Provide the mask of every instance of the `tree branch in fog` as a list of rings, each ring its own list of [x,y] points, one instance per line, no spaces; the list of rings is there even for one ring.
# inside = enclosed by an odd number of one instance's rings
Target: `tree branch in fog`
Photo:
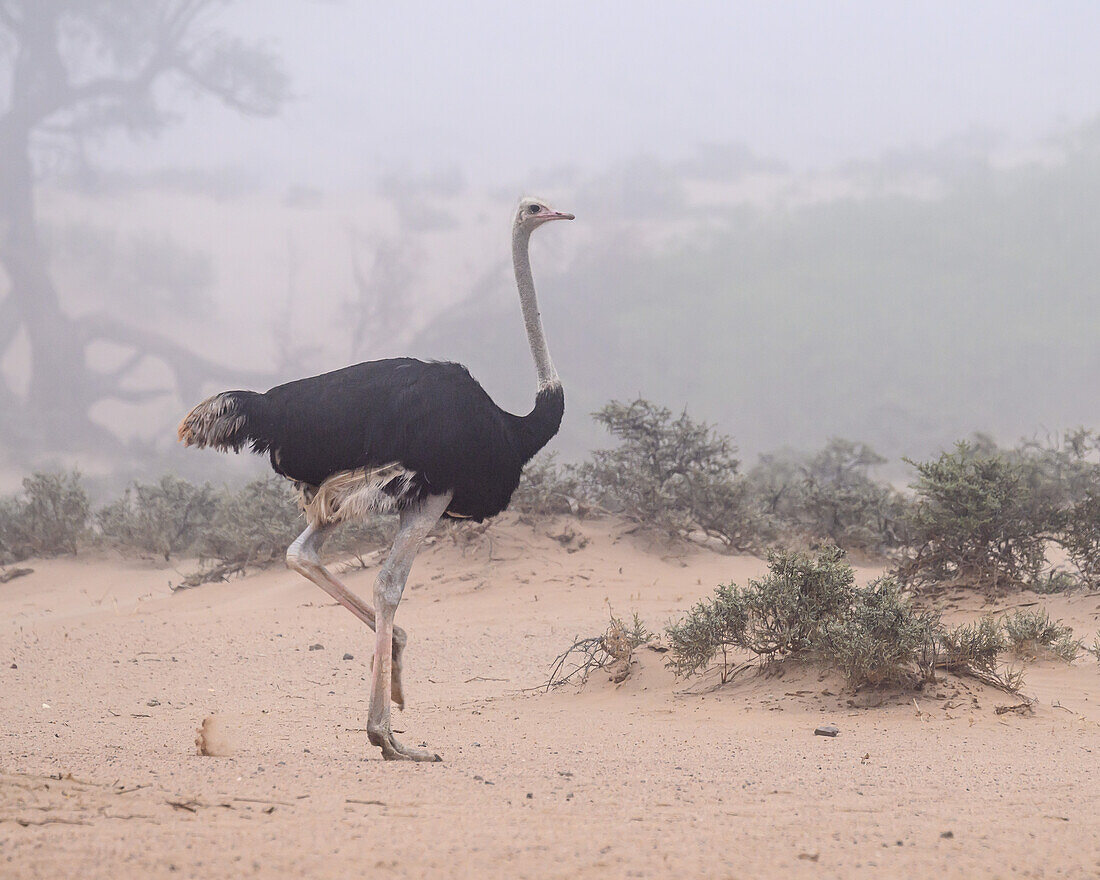
[[[0,309],[0,357],[25,330],[30,352],[30,383],[25,399],[0,380],[0,399],[14,416],[4,420],[0,440],[20,439],[20,446],[70,451],[92,447],[119,451],[122,443],[91,420],[89,410],[100,400],[140,402],[171,393],[172,388],[134,389],[123,385],[147,357],[158,360],[170,369],[176,391],[186,398],[199,395],[203,383],[228,378],[230,371],[161,335],[144,332],[105,312],[75,317],[63,310],[43,242],[34,196],[36,160],[43,148],[42,135],[70,137],[79,151],[83,138],[117,128],[130,134],[160,131],[175,119],[173,93],[158,86],[174,79],[196,94],[214,97],[231,108],[246,115],[272,115],[287,97],[288,81],[276,56],[217,28],[217,13],[233,0],[0,0],[0,22],[12,44],[0,82],[7,90],[0,125],[0,260],[9,285]],[[114,369],[99,372],[88,365],[88,347],[105,341],[129,348],[129,355]]]

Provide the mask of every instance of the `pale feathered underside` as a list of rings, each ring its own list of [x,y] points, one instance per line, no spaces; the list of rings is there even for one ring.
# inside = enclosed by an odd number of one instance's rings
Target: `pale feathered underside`
[[[299,504],[310,524],[317,528],[349,520],[363,519],[372,513],[394,513],[403,507],[411,490],[416,473],[395,462],[380,467],[349,470],[332,475],[318,487],[298,483]]]

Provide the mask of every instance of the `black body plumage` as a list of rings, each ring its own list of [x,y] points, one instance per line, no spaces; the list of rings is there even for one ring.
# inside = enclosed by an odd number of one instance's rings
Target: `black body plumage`
[[[454,493],[447,514],[481,520],[505,510],[518,484],[523,466],[556,434],[564,413],[564,395],[560,383],[539,391],[533,410],[527,416],[516,416],[499,408],[463,365],[446,362],[424,362],[410,357],[367,362],[277,386],[264,393],[240,391],[226,392],[206,402],[217,406],[221,434],[216,438],[199,425],[192,428],[196,443],[239,449],[247,444],[256,452],[268,452],[275,472],[315,488],[337,472],[397,463],[415,474],[405,498],[418,498],[430,494]]]

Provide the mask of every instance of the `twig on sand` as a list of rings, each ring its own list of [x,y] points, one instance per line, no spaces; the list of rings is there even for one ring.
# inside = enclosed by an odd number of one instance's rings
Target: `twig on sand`
[[[747,670],[755,668],[759,671],[761,667],[758,659],[754,658],[721,670],[722,675],[717,681],[707,682],[703,681],[697,686],[693,685],[674,692],[675,696],[682,696],[706,694],[719,689]]]
[[[41,820],[35,820],[20,818],[13,820],[22,827],[37,826],[41,826],[53,824],[80,825],[88,825],[92,823],[81,820],[53,817],[48,817]]]
[[[550,676],[543,690],[563,685],[567,683],[580,673],[582,682],[586,679],[592,670],[604,668],[611,659],[604,647],[604,640],[601,635],[582,639],[577,637],[569,648],[556,658],[552,666]],[[571,670],[563,674],[563,668],[572,655],[578,657]]]
[[[385,802],[378,800],[374,800],[351,798],[346,798],[344,802],[351,804],[369,805],[378,806],[386,806]]]
[[[1022,702],[1011,705],[1003,705],[995,707],[995,715],[1001,715],[1011,713],[1021,715],[1030,715],[1034,714],[1033,701],[1027,698]]]
[[[5,571],[0,571],[0,583],[7,583],[19,577],[28,575],[33,573],[34,570],[30,568],[13,568]]]
[[[247,562],[243,560],[237,560],[224,563],[205,570],[194,572],[177,585],[173,586],[172,590],[176,592],[196,587],[207,583],[227,581],[231,575],[244,572]]]
[[[267,804],[273,804],[287,806],[294,806],[294,803],[279,800],[242,797],[232,797],[231,800],[235,802]]]

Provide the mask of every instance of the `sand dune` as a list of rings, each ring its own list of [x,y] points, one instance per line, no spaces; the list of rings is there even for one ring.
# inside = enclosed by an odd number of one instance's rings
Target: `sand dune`
[[[365,739],[371,633],[302,578],[281,568],[172,595],[173,569],[103,557],[31,562],[35,573],[0,586],[0,875],[6,877],[589,877],[901,877],[934,872],[937,877],[1100,876],[1100,672],[1094,659],[1030,664],[1026,691],[1039,699],[1033,714],[997,713],[1012,697],[971,683],[953,681],[865,709],[835,677],[802,667],[715,687],[713,680],[675,681],[656,652],[640,650],[631,676],[618,686],[598,672],[584,687],[542,691],[551,660],[576,637],[603,631],[610,607],[658,628],[717,584],[763,573],[762,560],[662,547],[612,521],[526,526],[508,517],[475,542],[440,537],[419,559],[397,619],[411,634],[405,669],[409,708],[394,719],[410,744],[426,743],[445,757],[443,765],[387,765]],[[1041,598],[1082,636],[1100,627],[1100,595]],[[348,571],[349,586],[369,596],[372,571]],[[214,745],[201,757],[195,741],[204,719]],[[961,618],[987,610],[966,599],[948,612]],[[841,728],[835,740],[812,735],[822,722]]]

